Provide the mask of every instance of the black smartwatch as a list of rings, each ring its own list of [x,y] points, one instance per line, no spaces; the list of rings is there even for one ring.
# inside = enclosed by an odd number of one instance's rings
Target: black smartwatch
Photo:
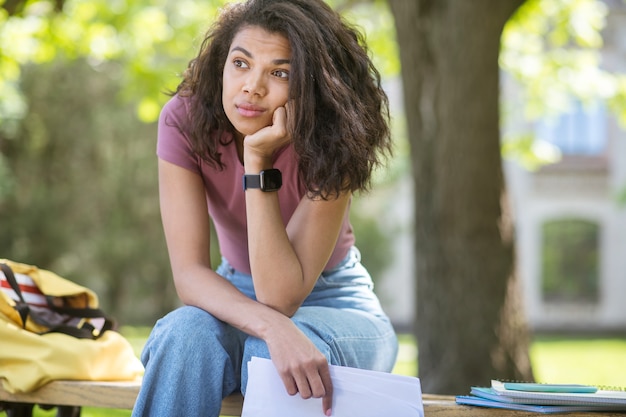
[[[269,169],[261,171],[258,175],[243,174],[243,187],[244,191],[248,189],[259,189],[265,192],[271,192],[278,191],[282,185],[282,175],[279,169]]]

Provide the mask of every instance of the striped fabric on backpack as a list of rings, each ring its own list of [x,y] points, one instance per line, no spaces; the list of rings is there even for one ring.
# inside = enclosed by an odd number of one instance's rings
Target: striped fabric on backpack
[[[30,305],[42,307],[49,307],[46,298],[37,286],[30,276],[18,273],[14,273],[15,277],[24,298],[24,301]],[[12,299],[17,302],[19,301],[19,297],[11,287],[3,272],[0,269],[0,289]]]

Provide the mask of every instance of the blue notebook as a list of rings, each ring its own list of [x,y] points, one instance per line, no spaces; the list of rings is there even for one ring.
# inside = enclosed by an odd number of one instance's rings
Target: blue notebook
[[[568,391],[564,388],[567,385],[559,385],[560,389],[551,391],[547,390],[538,391],[535,384],[529,384],[529,390],[522,390],[521,384],[517,384],[516,389],[508,389],[502,381],[492,380],[491,388],[494,394],[508,399],[508,401],[517,400],[522,400],[516,402],[523,402],[532,404],[553,405],[592,405],[597,404],[601,405],[626,406],[626,392],[619,390],[607,390],[603,389],[587,390],[581,390],[579,385]]]
[[[602,411],[626,412],[626,391],[619,389],[613,389],[609,390],[587,385],[568,384],[511,383],[492,380],[492,387],[471,387],[470,395],[456,396],[456,402],[460,404],[543,413]]]
[[[456,403],[462,405],[466,405],[523,411],[548,414],[553,413],[576,412],[621,412],[626,411],[626,407],[616,406],[590,405],[592,406],[578,405],[571,406],[565,405],[539,405],[515,403],[511,403],[494,401],[473,395],[467,396],[456,396]]]

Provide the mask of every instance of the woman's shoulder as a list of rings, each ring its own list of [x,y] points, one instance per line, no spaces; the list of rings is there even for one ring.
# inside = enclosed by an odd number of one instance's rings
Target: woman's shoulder
[[[192,144],[189,138],[188,131],[189,119],[187,115],[188,107],[188,99],[177,94],[171,97],[164,105],[160,114],[158,126],[157,154],[162,159],[188,168],[195,167],[196,161],[193,150]]]
[[[183,120],[186,118],[189,111],[190,103],[191,100],[190,97],[175,94],[166,102],[162,108],[161,113],[161,118],[168,117],[172,117],[177,120]]]

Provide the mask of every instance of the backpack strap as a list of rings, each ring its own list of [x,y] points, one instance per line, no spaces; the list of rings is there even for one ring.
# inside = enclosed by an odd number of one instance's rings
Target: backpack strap
[[[90,323],[85,321],[81,327],[73,326],[61,323],[52,323],[39,315],[26,303],[16,278],[10,266],[0,262],[0,267],[11,287],[17,295],[19,300],[14,307],[18,312],[22,321],[23,328],[25,328],[27,320],[29,316],[36,322],[49,328],[48,330],[40,334],[53,333],[63,333],[77,338],[96,339],[100,337],[104,332],[115,328],[115,321],[106,315],[103,310],[96,308],[91,308],[87,307],[83,308],[69,307],[65,306],[61,307],[56,306],[52,301],[52,297],[46,296],[48,308],[53,311],[73,318],[88,319],[103,319],[103,326],[95,332],[96,328]]]
[[[5,276],[6,279],[9,284],[18,297],[20,302],[17,302],[15,308],[19,314],[22,321],[23,328],[25,328],[27,319],[30,313],[30,307],[25,301],[18,283],[12,270],[8,265],[4,263],[0,263],[0,267]]]
[[[87,307],[83,308],[69,307],[65,306],[61,307],[57,306],[51,301],[52,297],[47,296],[48,304],[50,309],[58,313],[77,318],[99,319],[103,319],[103,325],[99,328],[97,333],[93,332],[97,329],[90,322],[84,322],[82,326],[78,327],[65,325],[51,325],[49,332],[59,332],[71,335],[78,338],[89,338],[96,339],[108,330],[114,330],[116,326],[115,320],[110,317],[102,310],[98,308],[91,308]]]

